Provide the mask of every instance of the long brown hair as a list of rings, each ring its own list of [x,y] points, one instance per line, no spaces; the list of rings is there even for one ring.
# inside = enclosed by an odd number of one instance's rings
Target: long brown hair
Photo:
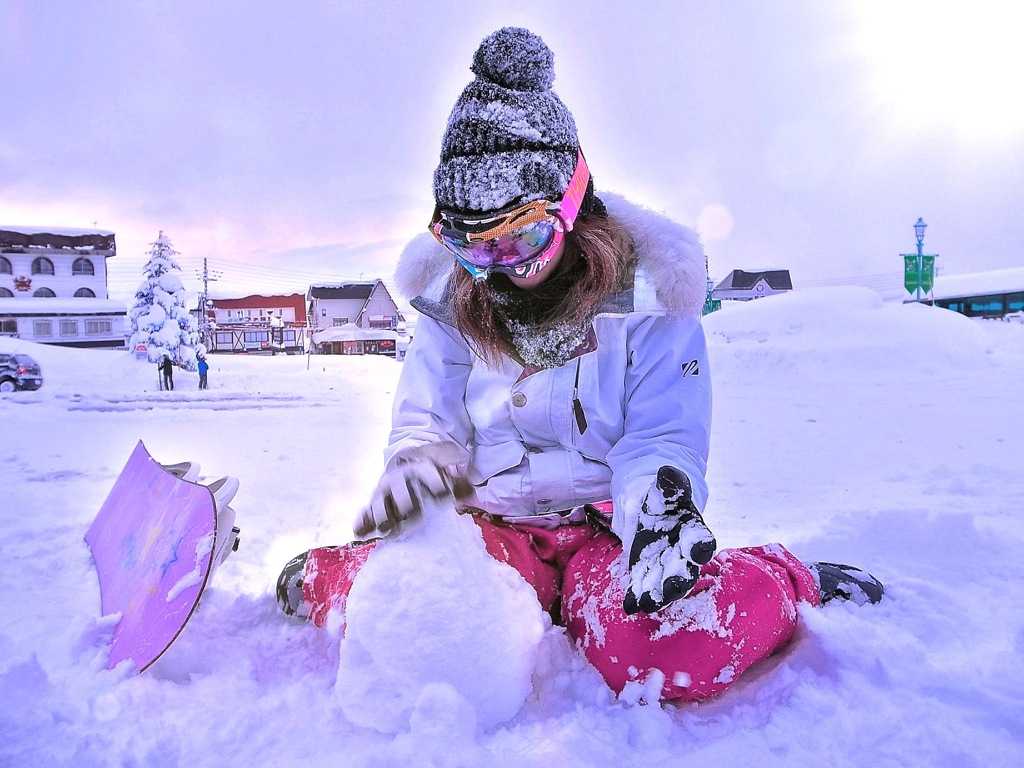
[[[533,290],[518,289],[505,275],[494,274],[484,281],[475,280],[468,271],[460,268],[453,270],[448,284],[456,326],[462,335],[472,342],[478,356],[493,364],[514,349],[506,321],[509,302],[502,297],[513,297],[520,319],[543,331],[561,323],[577,325],[589,322],[608,296],[626,287],[632,277],[633,243],[627,231],[616,219],[599,214],[579,218],[570,232],[566,233],[565,250],[555,273]]]

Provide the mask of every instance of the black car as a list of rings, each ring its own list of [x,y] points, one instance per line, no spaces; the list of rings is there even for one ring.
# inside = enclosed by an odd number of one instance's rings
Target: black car
[[[38,390],[42,385],[43,381],[40,367],[36,361],[27,355],[0,353],[0,393],[12,392],[19,390]]]

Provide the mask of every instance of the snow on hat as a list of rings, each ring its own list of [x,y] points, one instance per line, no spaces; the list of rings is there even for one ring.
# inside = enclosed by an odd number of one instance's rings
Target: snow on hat
[[[578,143],[575,122],[570,112],[550,88],[554,80],[553,54],[541,38],[524,28],[506,27],[488,36],[475,52],[471,69],[477,77],[466,86],[452,110],[442,142],[440,163],[434,173],[433,188],[436,203],[443,210],[464,213],[483,213],[497,210],[515,202],[523,203],[539,199],[559,200],[566,190],[576,164]]]

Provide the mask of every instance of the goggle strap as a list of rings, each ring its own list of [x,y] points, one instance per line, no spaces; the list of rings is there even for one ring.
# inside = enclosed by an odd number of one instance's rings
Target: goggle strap
[[[567,231],[571,230],[585,200],[590,180],[590,174],[589,169],[581,149],[578,148],[578,157],[575,169],[560,205],[559,213]]]

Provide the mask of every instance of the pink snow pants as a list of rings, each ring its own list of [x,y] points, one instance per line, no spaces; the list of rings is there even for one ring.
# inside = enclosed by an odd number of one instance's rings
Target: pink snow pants
[[[542,607],[558,616],[559,600],[562,623],[587,658],[617,694],[632,680],[644,685],[655,675],[661,676],[661,700],[693,701],[709,698],[728,688],[746,669],[774,653],[790,639],[796,629],[798,601],[819,605],[819,591],[809,570],[780,545],[723,550],[704,566],[692,594],[653,614],[626,615],[622,607],[627,581],[621,543],[612,533],[588,524],[566,525],[552,530],[504,524],[475,516],[490,556],[515,568],[535,590]],[[332,608],[344,608],[353,580],[377,542],[314,549],[309,552],[303,594],[312,607],[311,620],[323,627]]]

